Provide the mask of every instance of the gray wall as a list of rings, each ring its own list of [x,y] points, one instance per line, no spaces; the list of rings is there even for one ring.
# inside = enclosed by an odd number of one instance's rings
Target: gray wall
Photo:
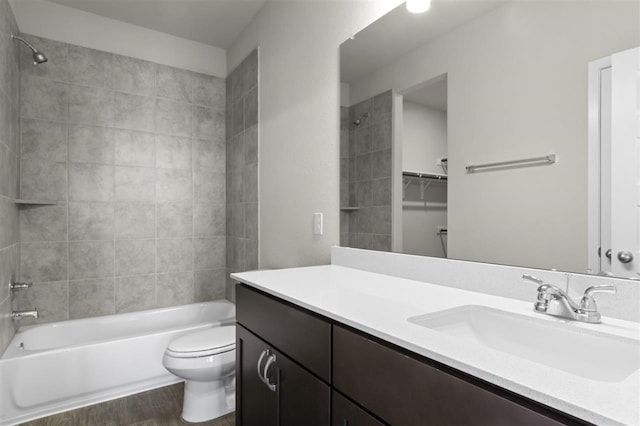
[[[12,12],[6,0],[0,0],[0,355],[14,335],[14,329],[10,317],[12,304],[8,289],[9,282],[17,276],[19,257],[18,210],[14,201],[17,195],[18,179],[19,123],[18,116],[19,94],[18,51],[21,46],[14,43],[10,37],[12,32],[17,34],[17,26]]]
[[[387,91],[350,107],[348,121],[341,111],[341,142],[345,142],[344,127],[349,128],[348,149],[341,148],[341,207],[357,207],[360,209],[349,212],[341,211],[341,245],[358,248],[391,251],[391,186],[392,164],[392,91]],[[352,124],[360,118],[360,127]],[[343,192],[348,188],[348,196]],[[348,186],[344,181],[348,179]]]
[[[258,252],[259,248],[258,169],[258,134],[258,72],[259,56],[256,48],[227,76],[227,134],[226,138],[227,154],[227,265],[229,273],[257,269],[259,265]],[[229,279],[227,298],[235,300],[234,287]]]
[[[22,310],[38,306],[42,322],[70,319],[162,307],[225,297],[226,238],[225,151],[225,80],[163,65],[36,37],[24,36],[49,57],[48,63],[35,67],[29,63],[29,50],[21,48],[21,199],[54,200],[56,205],[23,207],[20,214],[21,246],[21,279],[34,282],[34,287],[20,294],[18,305]]]

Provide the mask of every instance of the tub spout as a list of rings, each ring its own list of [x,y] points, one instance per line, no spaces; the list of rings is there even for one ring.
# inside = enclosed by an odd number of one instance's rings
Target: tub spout
[[[12,318],[17,319],[28,317],[36,318],[37,319],[39,315],[38,312],[37,308],[36,308],[32,310],[22,311],[13,311],[12,314]]]

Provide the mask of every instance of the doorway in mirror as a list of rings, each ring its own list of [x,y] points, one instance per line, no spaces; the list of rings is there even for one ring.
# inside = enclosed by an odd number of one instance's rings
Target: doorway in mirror
[[[408,90],[400,95],[402,108],[398,110],[400,116],[396,121],[401,124],[398,143],[402,145],[398,151],[402,153],[402,213],[401,217],[402,239],[402,253],[439,257],[447,257],[447,170],[447,75],[442,75]]]

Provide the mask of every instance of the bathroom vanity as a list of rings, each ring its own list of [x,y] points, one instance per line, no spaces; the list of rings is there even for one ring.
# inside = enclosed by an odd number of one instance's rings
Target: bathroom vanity
[[[605,318],[602,324],[579,324],[532,312],[531,303],[386,275],[333,264],[324,266],[238,273],[231,276],[242,283],[236,287],[237,319],[237,420],[240,425],[387,425],[464,424],[517,425],[638,424],[638,371],[637,366],[638,328],[635,322]],[[548,350],[559,353],[558,359],[528,353],[527,344],[540,347],[555,345],[555,328],[565,334],[568,346],[576,346],[573,335],[595,341],[597,346],[612,342],[612,349],[619,353],[627,351],[631,358],[611,358],[609,364],[630,364],[625,367],[589,365],[596,358],[585,356],[567,364],[561,354],[573,349],[555,346]],[[494,342],[471,341],[461,333],[465,321],[495,330]],[[526,352],[518,354],[516,349],[495,345],[495,341],[505,337],[501,324],[507,324],[507,328],[516,328],[513,344]],[[543,327],[541,336],[537,336],[538,327]]]

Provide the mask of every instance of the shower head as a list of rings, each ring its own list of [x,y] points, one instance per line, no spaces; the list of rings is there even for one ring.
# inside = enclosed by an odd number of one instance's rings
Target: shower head
[[[18,40],[22,42],[28,46],[31,50],[32,52],[32,56],[34,65],[40,64],[48,61],[47,57],[41,52],[39,51],[29,43],[21,37],[15,36],[12,33],[11,36],[12,40]]]

